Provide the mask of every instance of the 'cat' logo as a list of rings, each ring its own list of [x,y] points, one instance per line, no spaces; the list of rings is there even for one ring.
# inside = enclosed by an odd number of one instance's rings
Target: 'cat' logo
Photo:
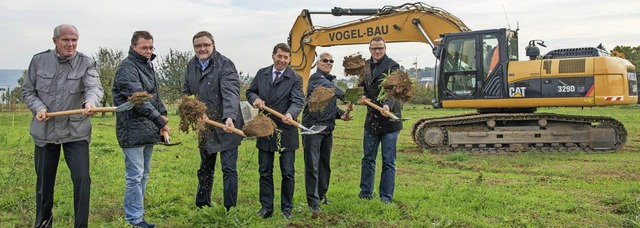
[[[526,89],[526,87],[509,87],[509,96],[512,97],[526,97],[525,93]]]

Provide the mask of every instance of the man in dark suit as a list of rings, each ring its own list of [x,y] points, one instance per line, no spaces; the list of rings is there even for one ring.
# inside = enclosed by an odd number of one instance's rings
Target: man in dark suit
[[[379,192],[380,198],[383,203],[391,203],[394,193],[396,148],[397,138],[402,126],[402,122],[392,122],[387,115],[389,111],[401,118],[402,104],[397,100],[390,97],[379,99],[380,85],[384,78],[399,68],[399,64],[386,55],[386,45],[382,37],[374,37],[370,42],[371,59],[365,61],[370,68],[371,74],[366,76],[364,82],[364,95],[362,99],[369,99],[374,103],[382,107],[386,111],[382,112],[368,106],[364,127],[363,146],[364,155],[361,166],[361,176],[359,197],[365,199],[372,199],[375,174],[376,159],[378,151],[378,148],[381,144],[382,169],[380,181]],[[361,100],[359,104],[365,104]]]
[[[260,200],[262,207],[258,215],[264,218],[272,217],[273,209],[274,188],[273,183],[273,165],[275,152],[280,152],[280,169],[282,174],[281,189],[281,207],[284,217],[289,220],[292,216],[291,211],[293,207],[295,150],[299,147],[298,129],[291,124],[299,114],[304,102],[304,95],[302,89],[302,78],[289,67],[291,48],[283,42],[275,46],[272,53],[273,65],[260,69],[257,73],[246,93],[247,100],[256,108],[261,109],[266,106],[284,114],[284,118],[278,118],[274,115],[267,115],[276,123],[278,131],[269,136],[257,138],[256,146],[259,150]]]
[[[232,207],[236,206],[238,177],[236,164],[238,155],[238,148],[243,138],[230,132],[230,128],[243,128],[243,119],[240,109],[240,100],[239,96],[240,86],[239,76],[233,62],[215,49],[215,43],[212,35],[206,31],[202,31],[195,34],[192,40],[194,49],[195,55],[187,64],[186,73],[183,89],[183,94],[190,95],[195,95],[204,102],[207,108],[206,113],[206,118],[226,124],[224,129],[209,126],[203,131],[199,132],[200,168],[197,173],[198,177],[198,187],[195,201],[196,207],[211,206],[211,196],[214,172],[217,154],[220,154],[220,162],[222,167],[224,204],[227,211]]]

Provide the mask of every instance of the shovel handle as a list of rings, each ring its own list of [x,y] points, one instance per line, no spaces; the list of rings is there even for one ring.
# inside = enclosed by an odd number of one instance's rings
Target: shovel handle
[[[264,105],[262,105],[262,109],[282,119],[286,118],[285,117],[284,115],[279,112],[268,107]],[[288,123],[290,123],[294,126],[300,128],[299,123],[295,121],[291,121]]]
[[[204,119],[204,122],[211,125],[224,129],[227,126],[223,124],[209,119]],[[246,136],[242,130],[235,128],[230,128],[230,131],[233,133],[243,137],[247,137]]]
[[[396,115],[389,111],[384,110],[383,108],[377,105],[366,99],[363,99],[363,102],[368,105],[381,112],[381,113],[385,113],[388,116],[393,119],[399,120],[399,119]]]
[[[160,130],[162,137],[163,135],[164,141],[167,144],[171,143],[170,142],[169,132],[162,130],[161,132]]]
[[[70,110],[55,112],[50,112],[46,113],[46,116],[49,117],[61,116],[65,115],[82,114],[82,111],[85,109],[73,109],[75,110]],[[116,112],[116,107],[99,107],[95,108],[92,108],[91,111],[94,112]]]
[[[348,117],[354,106],[355,105],[351,102],[347,102],[346,107],[345,116],[347,116]]]

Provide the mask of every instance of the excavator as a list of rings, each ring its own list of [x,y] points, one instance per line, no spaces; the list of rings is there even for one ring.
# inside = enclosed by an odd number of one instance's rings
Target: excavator
[[[317,11],[303,10],[296,20],[289,34],[288,43],[292,49],[291,68],[303,77],[305,87],[316,54],[315,48],[341,45],[366,44],[375,36],[382,36],[387,43],[404,42],[420,42],[429,44],[437,60],[436,68],[434,108],[463,108],[476,109],[478,113],[431,118],[421,118],[413,125],[412,138],[419,147],[430,152],[445,153],[456,151],[479,153],[526,151],[550,151],[557,152],[575,150],[598,152],[616,151],[623,147],[627,138],[627,131],[622,123],[610,117],[557,114],[536,112],[538,107],[590,107],[635,104],[639,98],[634,65],[622,58],[609,56],[606,51],[595,47],[566,48],[553,50],[541,56],[539,46],[545,46],[542,40],[531,40],[525,49],[528,60],[519,60],[517,31],[506,28],[472,31],[460,19],[443,9],[422,3],[407,3],[399,6],[385,6],[379,9],[356,9],[335,7],[329,11]],[[362,16],[358,19],[331,26],[315,26],[310,16],[314,14],[330,14],[334,16]]]

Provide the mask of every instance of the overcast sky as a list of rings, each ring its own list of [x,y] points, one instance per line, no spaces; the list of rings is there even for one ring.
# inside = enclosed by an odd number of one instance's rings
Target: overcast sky
[[[42,51],[54,48],[51,38],[53,28],[62,23],[74,24],[80,32],[78,50],[92,57],[100,47],[127,51],[133,30],[146,30],[152,33],[157,55],[167,54],[170,48],[185,51],[191,50],[191,38],[197,31],[208,30],[214,35],[217,50],[234,61],[238,70],[253,75],[258,69],[272,64],[271,51],[276,43],[285,42],[295,19],[302,9],[317,11],[328,11],[335,6],[357,8],[380,8],[386,5],[402,5],[404,1],[345,0],[341,1],[327,0],[322,1],[262,0],[251,1],[245,0],[157,0],[153,1],[111,0],[96,1],[86,0],[0,0],[0,51],[0,69],[26,69],[32,56]],[[511,27],[515,29],[519,23],[520,58],[525,59],[524,48],[530,39],[543,39],[548,47],[541,50],[542,54],[556,48],[596,46],[601,42],[609,51],[617,45],[640,46],[640,0],[535,0],[434,0],[426,3],[446,10],[459,18],[473,30]],[[417,58],[419,68],[434,65],[435,61],[427,44],[419,43],[388,44],[387,54],[406,67],[411,67]],[[334,54],[336,61],[333,73],[342,76],[341,57],[361,51],[366,58],[371,57],[365,45],[318,48],[318,52],[327,51]],[[328,26],[356,19],[357,17],[336,17],[329,15],[312,15],[313,24]]]

